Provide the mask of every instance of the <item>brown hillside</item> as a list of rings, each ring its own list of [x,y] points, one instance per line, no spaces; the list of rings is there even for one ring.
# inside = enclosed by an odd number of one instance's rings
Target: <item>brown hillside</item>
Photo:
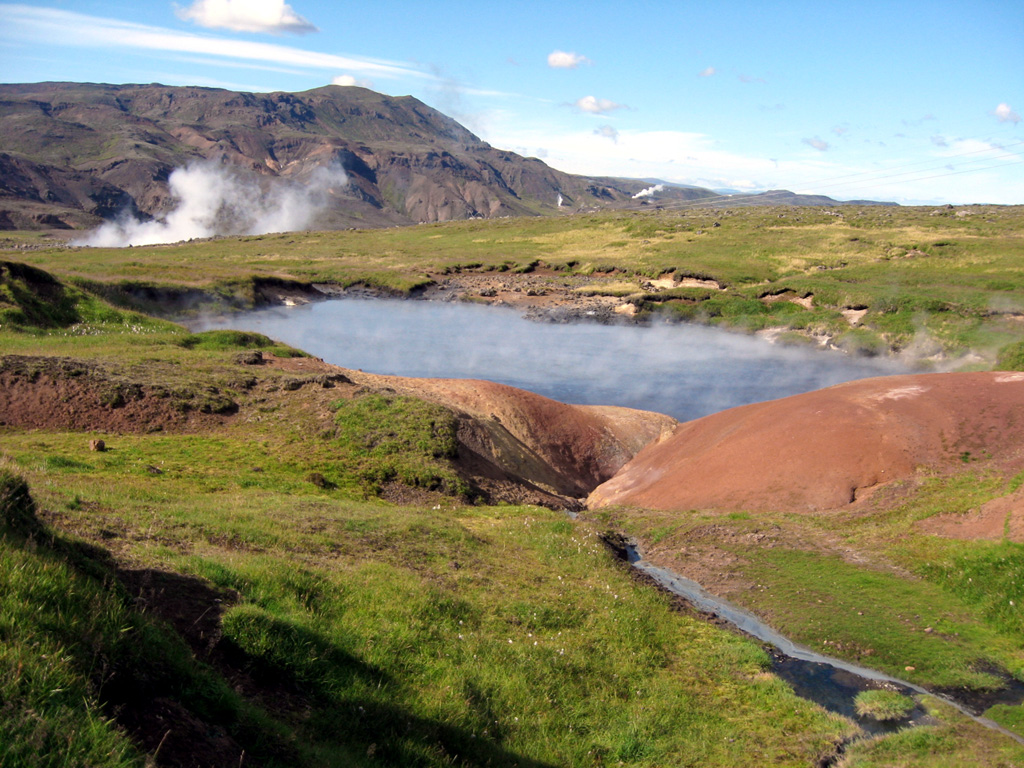
[[[341,166],[347,175],[347,186],[331,189],[329,204],[316,224],[321,228],[383,226],[479,217],[551,214],[587,207],[629,202],[645,184],[637,180],[594,179],[559,172],[538,160],[491,147],[454,120],[410,96],[393,97],[356,87],[327,86],[300,93],[240,93],[215,88],[61,83],[0,84],[0,226],[79,226],[126,211],[159,217],[174,205],[167,182],[172,171],[199,162],[220,162],[264,185],[310,182],[319,168]],[[672,188],[663,195],[676,198],[717,197],[706,189]]]
[[[896,376],[857,381],[806,394],[733,409],[681,425],[669,439],[645,448],[611,480],[598,487],[587,500],[591,508],[623,504],[669,510],[702,508],[811,511],[846,506],[891,482],[913,476],[920,469],[936,471],[980,460],[998,468],[1017,468],[1024,463],[1024,373],[987,372]]]

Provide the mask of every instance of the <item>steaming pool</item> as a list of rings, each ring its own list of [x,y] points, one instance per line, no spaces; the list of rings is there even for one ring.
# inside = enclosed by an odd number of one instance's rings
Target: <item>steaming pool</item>
[[[522,388],[568,403],[613,405],[652,410],[686,421],[731,407],[802,393],[855,379],[906,372],[905,368],[890,360],[851,358],[841,353],[774,345],[754,336],[687,324],[605,325],[594,323],[553,324],[524,319],[516,310],[456,302],[343,298],[292,307],[261,310],[189,323],[193,331],[228,328],[259,332],[306,351],[335,365],[375,373],[417,377],[482,378]]]

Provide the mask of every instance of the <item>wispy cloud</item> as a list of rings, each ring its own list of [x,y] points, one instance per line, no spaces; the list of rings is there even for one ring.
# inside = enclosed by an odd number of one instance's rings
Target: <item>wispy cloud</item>
[[[176,8],[176,14],[183,20],[190,21],[207,28],[223,28],[235,31],[279,34],[283,33],[304,34],[318,31],[317,27],[299,15],[283,0],[196,0],[186,8]]]
[[[738,75],[738,78],[741,82],[749,84],[755,83],[764,84],[767,82],[764,78],[751,76],[742,73]]]
[[[597,98],[593,96],[585,96],[575,102],[574,106],[581,111],[593,114],[606,114],[609,112],[625,108],[625,105],[619,104],[610,100],[606,99]]]
[[[552,68],[574,69],[583,64],[588,64],[592,63],[588,58],[574,52],[567,52],[559,50],[555,50],[547,56],[547,65]]]
[[[946,138],[940,135],[934,135],[930,137],[930,142],[936,146],[943,147],[949,147],[949,143]]]
[[[604,125],[592,131],[594,134],[609,139],[614,143],[617,143],[619,133],[617,129],[610,125]]]
[[[548,164],[560,170],[591,176],[612,176],[634,178],[655,178],[669,182],[745,190],[788,189],[798,192],[828,194],[838,199],[865,198],[912,203],[923,200],[986,201],[1013,204],[1024,198],[1024,183],[1012,177],[1008,183],[998,183],[994,170],[917,182],[905,175],[887,173],[879,163],[855,160],[855,154],[823,151],[785,157],[735,153],[725,149],[723,143],[708,134],[620,129],[617,143],[612,143],[590,128],[568,132],[553,131],[548,124],[525,129],[514,118],[503,121],[487,139],[492,145],[532,154],[539,145],[549,150]],[[994,146],[989,143],[951,139],[949,148],[931,148],[937,156],[952,159],[968,153]]]
[[[346,71],[386,79],[410,78],[431,81],[434,77],[411,64],[309,51],[278,44],[252,42],[213,36],[178,32],[174,30],[54,9],[15,4],[0,4],[0,15],[5,21],[0,27],[0,37],[16,41],[101,49],[112,54],[119,50],[139,50],[150,53],[203,55],[238,65],[246,64],[255,67],[283,65],[310,71]]]
[[[1003,102],[998,105],[993,112],[994,114],[1000,122],[1010,122],[1016,124],[1020,122],[1021,118],[1020,114],[1013,110],[1008,103]]]
[[[802,139],[802,143],[810,146],[817,150],[824,152],[828,150],[830,146],[829,143],[823,140],[819,137],[815,136],[816,137]]]
[[[708,77],[712,76],[716,74],[716,70],[713,66],[709,66],[697,74],[700,77]]]
[[[912,120],[908,120],[906,119],[902,120],[902,124],[907,127],[914,127],[919,126],[926,122],[936,121],[937,119],[935,115],[929,113],[918,119]]]

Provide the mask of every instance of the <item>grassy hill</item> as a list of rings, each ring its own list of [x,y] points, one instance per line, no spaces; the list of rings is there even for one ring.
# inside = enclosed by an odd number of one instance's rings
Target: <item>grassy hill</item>
[[[625,509],[571,518],[540,506],[473,503],[452,460],[444,409],[351,380],[296,373],[303,354],[253,334],[196,334],[139,310],[142,300],[252,305],[267,282],[359,281],[402,291],[451,274],[551,267],[551,275],[587,273],[642,307],[739,327],[848,323],[840,311],[864,304],[866,329],[887,344],[919,323],[951,351],[1010,349],[1020,341],[1019,209],[984,208],[965,216],[914,208],[891,220],[864,210],[838,218],[805,209],[473,222],[373,232],[304,233],[119,250],[56,247],[36,234],[17,235],[0,283],[0,485],[0,764],[21,766],[234,765],[809,766],[837,760],[844,766],[1015,766],[1024,762],[1022,747],[925,697],[935,725],[845,745],[855,726],[794,695],[773,673],[764,648],[692,614],[630,574],[601,542],[610,529],[756,573],[750,600],[800,635],[830,641],[829,652],[899,670],[913,653],[923,685],[985,690],[1024,668],[1019,619],[1020,544],[937,541],[914,528],[916,520],[977,506],[1021,479],[977,476],[969,465],[868,516],[712,515],[696,511],[683,521]],[[643,288],[668,270],[719,282],[725,290]],[[987,714],[1022,733],[1020,706],[996,705]],[[784,296],[817,297],[809,310]]]

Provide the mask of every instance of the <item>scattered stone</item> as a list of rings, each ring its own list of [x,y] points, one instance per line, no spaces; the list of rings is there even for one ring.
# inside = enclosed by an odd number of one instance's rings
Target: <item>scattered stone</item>
[[[332,490],[338,487],[334,483],[325,478],[321,473],[315,472],[309,474],[307,479],[313,484],[318,487],[327,490]]]
[[[89,447],[90,451],[99,452],[104,452],[106,449],[105,441],[101,439],[93,439],[89,441]]]
[[[242,353],[236,356],[235,361],[237,364],[244,365],[262,365],[265,361],[262,352],[258,350],[251,350]]]

